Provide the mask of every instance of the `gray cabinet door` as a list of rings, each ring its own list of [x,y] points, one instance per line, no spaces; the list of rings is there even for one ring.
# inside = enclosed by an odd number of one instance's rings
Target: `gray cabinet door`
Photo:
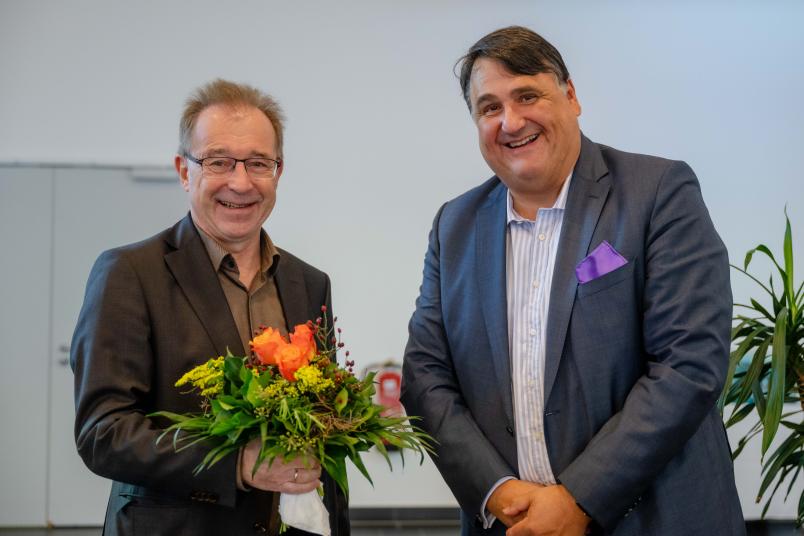
[[[0,407],[2,428],[0,439],[0,526],[40,526],[44,523],[47,470],[47,433],[46,420],[49,396],[48,383],[48,363],[50,340],[51,244],[53,172],[49,169],[0,167],[0,288],[0,346],[2,369],[0,376]]]

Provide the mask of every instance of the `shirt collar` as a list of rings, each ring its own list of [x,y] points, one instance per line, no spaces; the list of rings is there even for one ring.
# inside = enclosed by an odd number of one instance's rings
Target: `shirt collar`
[[[222,268],[237,271],[236,264],[230,253],[225,248],[193,222],[199,233],[201,239],[216,271],[220,271],[225,260],[228,263]],[[268,272],[271,276],[276,270],[279,262],[280,256],[279,252],[264,229],[260,229],[261,249],[261,261],[260,272]]]
[[[569,185],[571,181],[573,173],[571,172],[565,180],[557,198],[552,207],[539,209],[539,211],[546,210],[565,210]],[[506,204],[507,202],[507,224],[514,222],[526,222],[533,221],[522,217],[516,212],[513,206],[513,199],[510,190],[507,188]]]

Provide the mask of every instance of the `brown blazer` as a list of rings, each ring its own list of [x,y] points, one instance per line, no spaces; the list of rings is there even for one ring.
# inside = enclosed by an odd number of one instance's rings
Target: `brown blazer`
[[[227,347],[237,356],[244,353],[238,332],[217,277],[197,231],[189,215],[171,228],[147,240],[101,253],[91,272],[71,348],[71,364],[75,374],[76,421],[75,434],[79,455],[94,473],[113,480],[104,529],[106,535],[245,535],[265,532],[271,495],[260,491],[240,492],[236,486],[236,456],[230,456],[195,477],[192,471],[204,454],[204,447],[191,448],[176,454],[169,440],[155,443],[163,425],[145,416],[153,411],[193,412],[199,409],[198,397],[182,393],[173,384],[184,372],[214,356],[225,354]],[[329,276],[283,250],[275,278],[288,327],[319,317],[321,304],[331,305]],[[347,500],[327,474],[323,479],[333,535],[349,535]],[[306,534],[294,529],[285,534]]]

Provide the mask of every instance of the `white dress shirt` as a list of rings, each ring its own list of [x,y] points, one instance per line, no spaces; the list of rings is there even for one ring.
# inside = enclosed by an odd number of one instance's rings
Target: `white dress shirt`
[[[511,360],[511,382],[513,399],[519,479],[542,484],[555,484],[555,478],[550,465],[544,435],[543,419],[544,407],[544,371],[546,326],[553,272],[569,185],[572,178],[571,174],[565,181],[553,207],[538,209],[536,220],[527,220],[515,212],[510,191],[507,196],[506,266],[509,355]],[[513,474],[498,481],[488,493],[482,505],[482,514],[485,528],[489,528],[496,518],[486,512],[485,505],[494,490],[505,481],[512,479]]]

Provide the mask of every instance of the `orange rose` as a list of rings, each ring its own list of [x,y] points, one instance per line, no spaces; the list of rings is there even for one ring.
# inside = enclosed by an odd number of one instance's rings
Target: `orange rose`
[[[313,330],[306,324],[295,325],[294,332],[290,334],[290,343],[294,346],[298,347],[301,353],[308,361],[312,360],[316,352],[316,347]]]
[[[293,344],[288,344],[281,348],[277,356],[278,366],[280,372],[285,379],[292,382],[296,381],[295,374],[298,369],[309,364],[309,360],[306,356],[302,354],[302,350],[297,346]]]
[[[282,347],[288,344],[283,338],[279,331],[269,327],[267,328],[250,342],[251,348],[261,362],[266,365],[276,365],[278,353]]]

